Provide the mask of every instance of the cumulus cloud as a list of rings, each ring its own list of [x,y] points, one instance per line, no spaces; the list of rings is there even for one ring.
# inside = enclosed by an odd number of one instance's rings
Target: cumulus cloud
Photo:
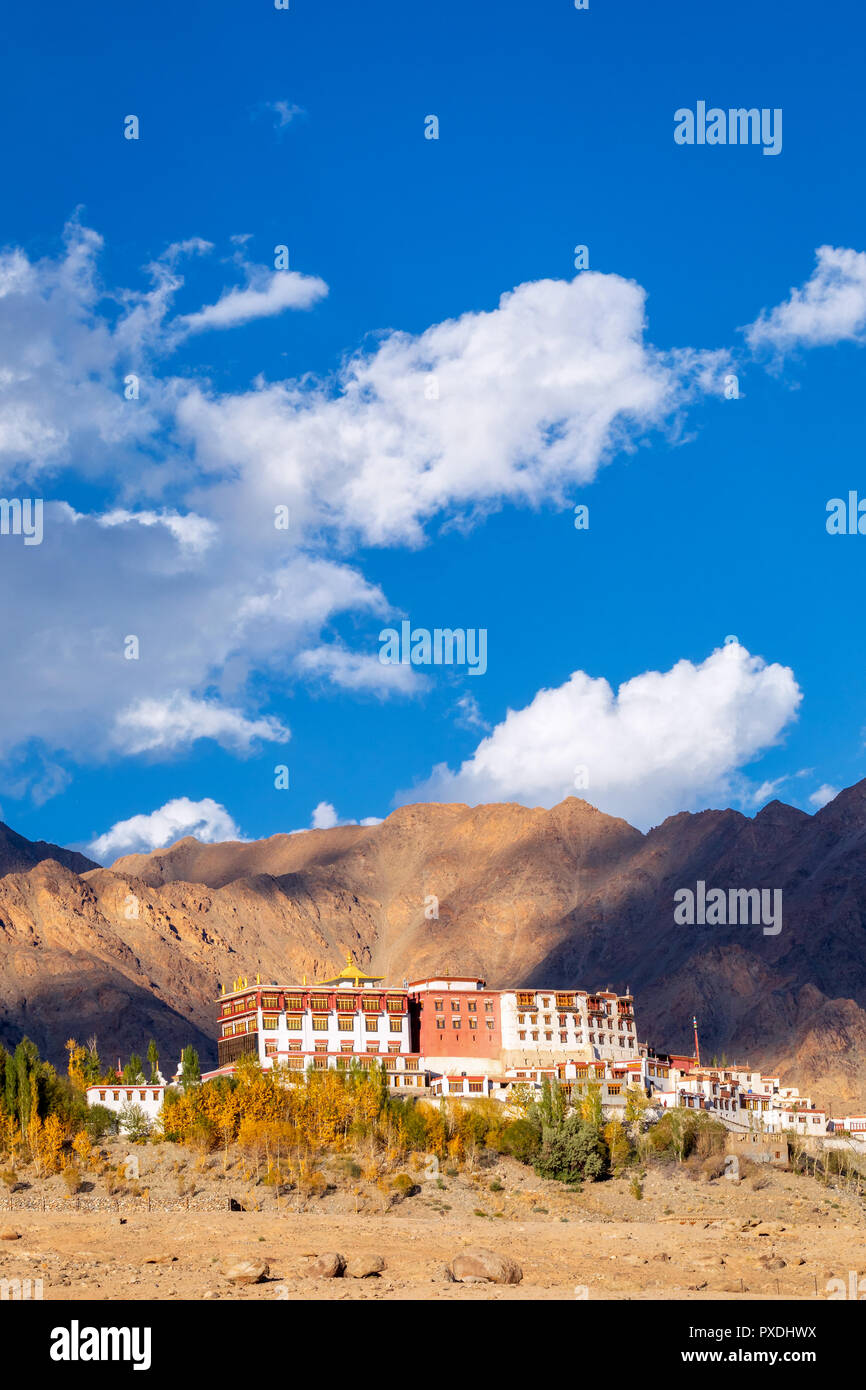
[[[329,829],[345,825],[354,825],[369,826],[380,824],[382,818],[376,817],[366,817],[359,821],[341,819],[332,803],[322,801],[316,805],[312,813],[310,829]]]
[[[809,796],[809,801],[816,809],[820,809],[834,799],[839,793],[840,789],[829,784],[823,784],[814,792]]]
[[[143,853],[169,846],[179,839],[191,835],[205,843],[244,839],[225,806],[210,798],[194,801],[185,796],[168,801],[160,808],[148,814],[139,814],[116,823],[108,830],[95,838],[88,847],[89,852],[98,862],[108,863],[120,856],[133,853]]]
[[[587,272],[572,280],[520,284],[488,311],[471,312],[412,334],[388,330],[329,377],[246,384],[239,392],[217,391],[192,361],[180,377],[167,368],[178,342],[207,327],[229,328],[252,317],[316,303],[328,289],[319,278],[249,265],[243,236],[235,239],[234,261],[247,283],[241,289],[217,286],[211,303],[194,313],[176,314],[186,258],[210,256],[212,244],[197,236],[173,244],[146,269],[146,289],[111,289],[100,278],[101,237],[73,219],[59,255],[32,261],[20,248],[0,253],[0,479],[27,479],[30,487],[61,468],[100,485],[108,499],[99,512],[83,514],[62,502],[47,504],[36,585],[28,568],[27,603],[0,606],[0,642],[15,655],[15,684],[0,685],[0,748],[5,753],[30,739],[43,739],[48,757],[73,749],[79,761],[130,752],[166,757],[204,736],[244,753],[256,739],[281,739],[288,731],[255,708],[264,682],[327,681],[339,690],[384,695],[420,690],[425,680],[409,668],[381,666],[375,649],[352,650],[327,630],[337,616],[393,613],[389,598],[351,562],[358,545],[418,546],[442,525],[468,525],[503,503],[545,506],[656,428],[674,432],[689,400],[717,389],[723,355],[689,349],[663,354],[647,341],[644,290],[623,277]],[[14,592],[34,552],[0,546],[0,589]],[[126,636],[140,639],[141,661],[124,661]],[[123,385],[131,372],[140,380],[140,397],[127,400]],[[278,506],[292,519],[288,529],[274,526]]]
[[[193,386],[178,403],[178,419],[194,441],[198,460],[209,469],[241,468],[249,493],[284,497],[300,525],[336,528],[343,536],[377,545],[422,543],[425,523],[447,509],[468,519],[509,501],[536,506],[561,498],[567,484],[589,481],[616,450],[632,448],[640,435],[671,420],[690,395],[719,382],[723,360],[716,354],[662,354],[645,343],[644,290],[615,275],[584,273],[572,280],[525,283],[502,297],[497,308],[442,322],[417,335],[392,331],[371,351],[351,357],[333,382],[260,383],[254,392],[218,396]]]
[[[796,348],[835,344],[841,341],[863,342],[866,337],[866,253],[824,245],[816,250],[816,266],[809,280],[800,288],[792,288],[786,301],[761,314],[757,320],[744,330],[751,349],[770,348],[782,354]]]
[[[526,708],[510,712],[456,772],[440,764],[426,783],[400,798],[478,803],[505,800],[550,807],[568,795],[581,795],[603,810],[644,828],[675,812],[727,793],[743,767],[776,741],[795,716],[802,697],[792,670],[749,654],[741,645],[732,643],[718,649],[699,665],[683,659],[667,672],[646,672],[627,681],[615,692],[606,680],[577,671],[560,688],[540,690]]]
[[[285,743],[290,737],[290,731],[272,716],[247,719],[240,710],[223,706],[216,702],[194,698],[180,691],[165,699],[144,698],[117,714],[114,731],[114,742],[122,751],[132,754],[175,751],[190,746],[199,739],[209,738],[239,752],[248,752],[255,740]]]

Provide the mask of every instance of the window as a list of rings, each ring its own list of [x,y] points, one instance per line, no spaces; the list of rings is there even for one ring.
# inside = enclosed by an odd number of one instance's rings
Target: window
[[[99,1096],[100,1102],[104,1102],[106,1098],[106,1092],[103,1090],[99,1092]]]
[[[262,996],[262,1007],[266,1009],[278,1009],[278,996],[275,994],[266,994]]]
[[[338,1020],[338,1030],[341,1032],[353,1032],[354,1028],[354,1018],[348,1017],[340,1017]]]
[[[460,1011],[461,1006],[460,1000],[451,1000],[451,1009],[452,1013]]]
[[[402,1019],[389,1019],[390,1033],[402,1033]]]
[[[468,1083],[468,1089],[470,1093],[474,1093],[483,1092],[483,1081],[474,1081],[470,1080]]]
[[[434,1001],[434,1010],[437,1012],[442,1012],[444,1008],[444,1003],[442,999],[438,999]]]
[[[277,1055],[277,1045],[276,1040],[269,1040],[271,1039],[265,1041],[265,1055],[268,1057],[273,1057]]]
[[[337,997],[337,1009],[341,1012],[354,1012],[356,1008],[356,1001],[354,996],[346,997],[339,995]]]
[[[400,1042],[396,1043],[388,1043],[388,1050],[389,1054],[394,1055],[399,1055],[400,1049]]]
[[[362,1007],[365,1012],[374,1012],[378,1013],[381,1009],[381,1001],[380,997],[375,997],[371,998],[363,998],[362,1003]]]
[[[290,1053],[300,1052],[302,1046],[300,1041],[295,1041],[289,1040],[289,1049]]]
[[[567,1043],[567,1032],[560,1032],[559,1037],[560,1043]]]
[[[492,1031],[495,1026],[493,1018],[485,1020],[487,1029]]]
[[[272,1015],[263,1015],[263,1030],[276,1030],[278,1026],[278,1015],[274,1014]]]
[[[404,1002],[400,997],[394,998],[389,997],[387,1000],[387,1009],[389,1013],[396,1013],[404,1011]]]
[[[314,1049],[317,1054],[327,1053],[328,1048],[326,1042],[316,1042],[314,1045]]]
[[[327,996],[323,995],[312,995],[310,998],[310,1006],[313,1011],[327,1011],[329,1006]]]
[[[545,1041],[552,1041],[552,1032],[546,1030],[545,1035]]]
[[[445,1019],[436,1019],[436,1026],[438,1030],[445,1030]]]
[[[319,1018],[317,1017],[312,1020],[313,1032],[326,1032],[328,1029],[328,1018]]]
[[[493,1005],[492,1001],[486,1001],[484,1006],[485,1008],[485,1012],[493,1012]]]
[[[477,1001],[469,1001],[467,1005],[468,1012],[477,1012]]]
[[[524,1030],[519,1033],[519,1040],[526,1042],[526,1034]]]
[[[459,1029],[461,1026],[461,1020],[458,1016],[452,1019],[452,1029]]]
[[[365,1027],[367,1032],[378,1032],[378,1018],[371,1018],[369,1017],[365,1019]]]
[[[340,1043],[341,1053],[346,1054],[350,1054],[353,1050],[353,1043]]]
[[[289,1016],[286,1020],[286,1026],[288,1031],[301,1031],[302,1027],[302,1018],[300,1017]]]
[[[303,998],[299,995],[290,995],[286,997],[286,1002],[285,1006],[287,1010],[294,1011],[299,1011],[303,1010]]]
[[[567,1024],[567,1019],[565,1015],[559,1015],[559,1025],[561,1028],[565,1028]]]

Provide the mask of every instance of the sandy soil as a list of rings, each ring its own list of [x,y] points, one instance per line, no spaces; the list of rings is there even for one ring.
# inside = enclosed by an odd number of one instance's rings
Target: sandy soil
[[[264,1189],[206,1173],[198,1190],[245,1194],[249,1207],[258,1195],[266,1210],[129,1213],[124,1216],[79,1212],[0,1212],[0,1227],[19,1231],[20,1240],[0,1240],[0,1278],[42,1278],[45,1300],[262,1299],[509,1300],[558,1299],[826,1299],[828,1279],[866,1273],[866,1201],[793,1173],[773,1171],[757,1189],[750,1181],[692,1179],[678,1166],[649,1172],[642,1201],[633,1197],[624,1178],[587,1186],[580,1194],[543,1180],[508,1158],[474,1174],[446,1175],[437,1183],[419,1178],[417,1192],[403,1199],[390,1190],[390,1180],[360,1181],[334,1175],[334,1187],[323,1198],[273,1197]],[[444,1265],[467,1246],[480,1246],[512,1256],[524,1269],[520,1286],[464,1285],[449,1282]],[[374,1253],[385,1257],[385,1273],[375,1278],[315,1280],[308,1273],[313,1257],[335,1249],[348,1258]],[[267,1281],[246,1287],[230,1283],[221,1271],[241,1259],[267,1262]],[[168,1145],[142,1151],[142,1170],[153,1167],[151,1190],[158,1191],[158,1170],[170,1170]]]

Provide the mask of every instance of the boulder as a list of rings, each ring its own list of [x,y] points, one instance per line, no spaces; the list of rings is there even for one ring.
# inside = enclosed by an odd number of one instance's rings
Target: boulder
[[[342,1277],[346,1267],[346,1262],[342,1254],[335,1252],[328,1252],[319,1255],[312,1264],[308,1272],[311,1278],[335,1278]]]
[[[9,1241],[13,1240],[17,1240],[21,1238],[21,1233],[11,1227],[8,1227],[0,1229],[0,1240],[5,1240]]]
[[[256,1284],[267,1278],[269,1271],[269,1266],[265,1263],[250,1261],[240,1261],[225,1267],[222,1272],[225,1278],[233,1283],[242,1284]]]
[[[518,1284],[523,1278],[521,1267],[509,1257],[478,1247],[466,1249],[453,1259],[450,1266],[453,1279],[457,1282],[473,1282],[480,1281],[501,1284]]]
[[[345,1277],[356,1278],[365,1278],[377,1276],[385,1269],[385,1259],[380,1255],[373,1254],[353,1257],[346,1264],[344,1272]]]

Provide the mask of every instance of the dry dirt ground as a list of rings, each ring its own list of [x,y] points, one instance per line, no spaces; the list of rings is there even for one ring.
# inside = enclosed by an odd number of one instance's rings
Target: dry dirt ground
[[[0,1211],[0,1228],[19,1231],[19,1240],[0,1240],[0,1279],[42,1279],[45,1300],[183,1299],[256,1300],[498,1300],[651,1299],[694,1300],[827,1299],[827,1280],[866,1274],[866,1200],[788,1171],[773,1171],[758,1182],[692,1179],[682,1167],[651,1168],[638,1201],[625,1178],[589,1185],[578,1193],[542,1179],[509,1158],[501,1158],[474,1174],[446,1172],[437,1182],[418,1174],[415,1194],[404,1197],[391,1191],[390,1178],[376,1182],[352,1177],[337,1163],[329,1173],[334,1185],[325,1196],[302,1200],[291,1192],[279,1199],[229,1173],[218,1177],[219,1160],[197,1175],[197,1191],[263,1205],[263,1210],[150,1212],[126,1211],[124,1220],[104,1213]],[[448,1281],[445,1265],[466,1246],[482,1246],[514,1257],[524,1270],[519,1286],[463,1285]],[[308,1272],[315,1255],[336,1250],[348,1258],[374,1253],[384,1257],[385,1269],[379,1278],[316,1280]],[[154,1197],[176,1193],[179,1149],[139,1147],[142,1178]],[[241,1258],[269,1264],[267,1282],[249,1286],[232,1285],[221,1271]]]

